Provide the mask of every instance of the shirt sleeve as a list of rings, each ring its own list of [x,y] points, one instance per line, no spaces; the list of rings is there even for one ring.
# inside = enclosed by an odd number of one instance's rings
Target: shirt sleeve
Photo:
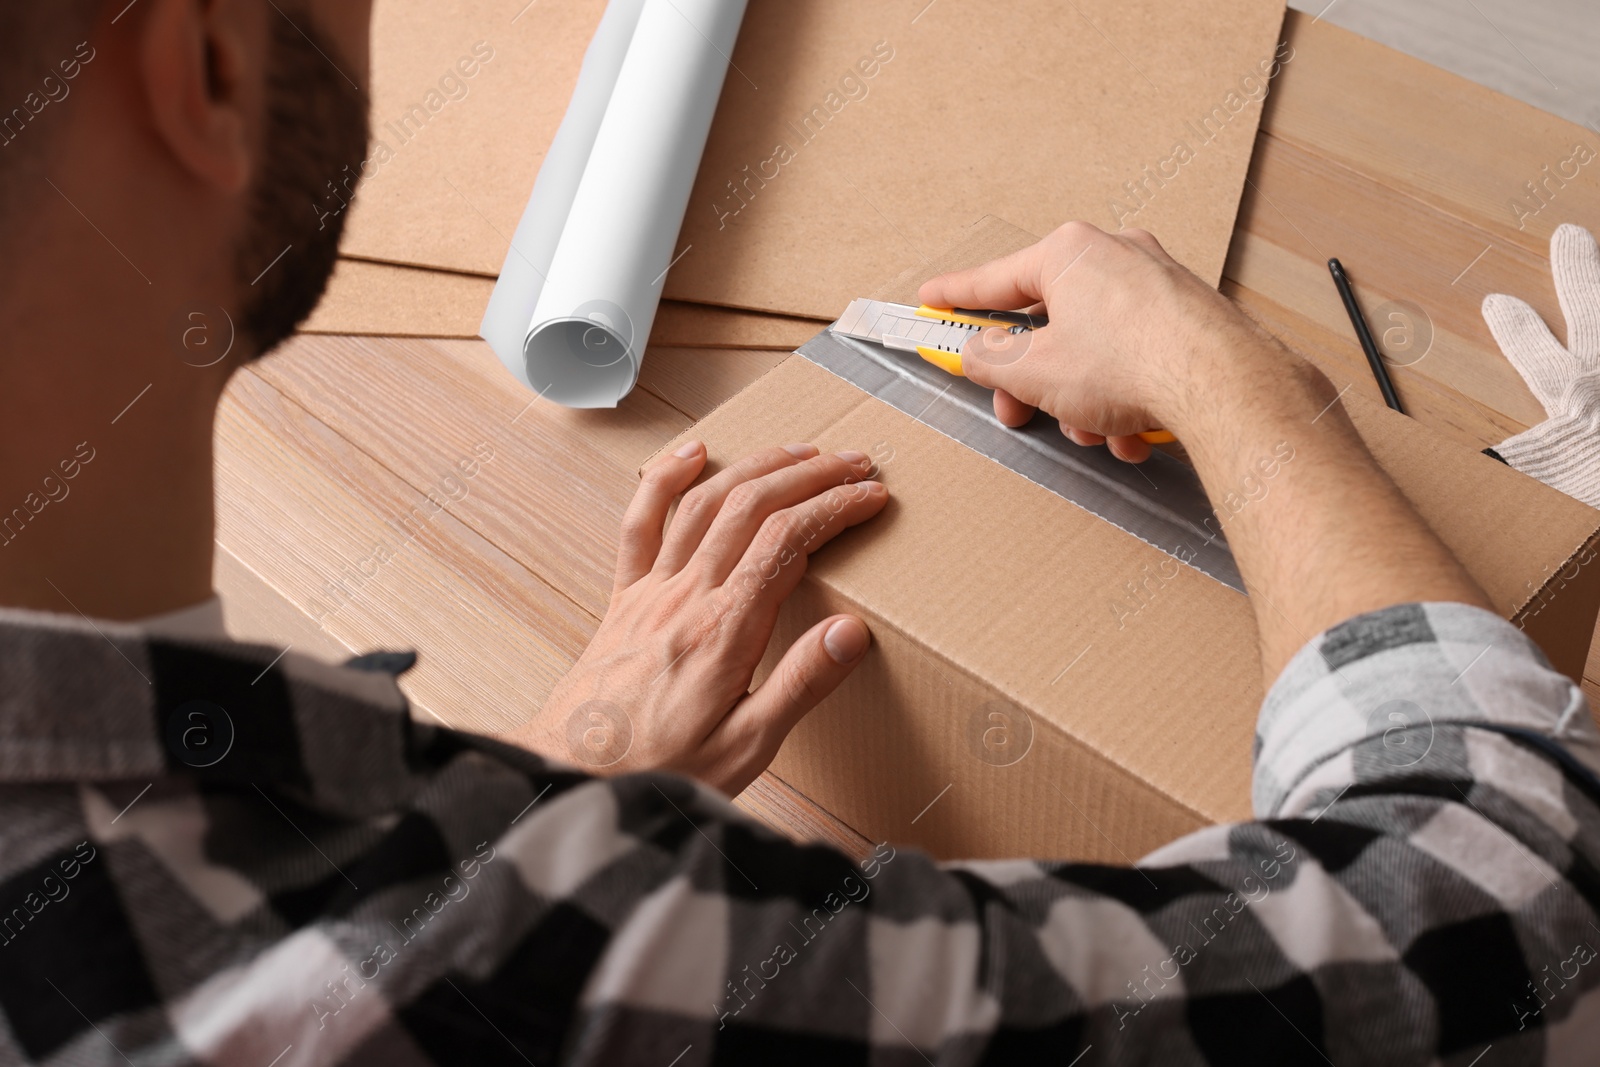
[[[942,864],[886,844],[860,865],[828,848],[791,844],[750,823],[714,793],[668,775],[582,781],[535,808],[497,845],[540,906],[522,942],[546,946],[544,983],[565,991],[564,1011],[549,1013],[548,1045],[570,1063],[1101,1063],[1468,1063],[1492,1045],[1496,1062],[1567,1063],[1592,1054],[1600,1021],[1600,918],[1599,738],[1582,695],[1517,628],[1479,608],[1437,603],[1401,605],[1352,619],[1314,638],[1290,663],[1265,700],[1258,728],[1253,822],[1209,828],[1168,845],[1133,867],[1027,861]]]

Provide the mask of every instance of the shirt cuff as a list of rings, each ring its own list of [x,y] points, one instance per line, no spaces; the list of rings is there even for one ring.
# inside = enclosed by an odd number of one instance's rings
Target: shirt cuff
[[[1293,657],[1267,695],[1258,721],[1252,802],[1259,818],[1298,814],[1283,810],[1286,799],[1308,775],[1367,741],[1381,742],[1392,765],[1407,765],[1415,755],[1413,775],[1443,777],[1449,774],[1449,760],[1422,758],[1433,748],[1436,732],[1467,726],[1511,727],[1538,733],[1560,743],[1591,768],[1600,768],[1600,740],[1580,688],[1550,667],[1539,648],[1511,623],[1484,609],[1457,603],[1404,603],[1352,618],[1317,635]]]

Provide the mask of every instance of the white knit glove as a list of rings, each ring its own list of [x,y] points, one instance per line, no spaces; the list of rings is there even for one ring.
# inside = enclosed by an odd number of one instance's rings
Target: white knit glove
[[[1556,292],[1567,323],[1567,345],[1563,348],[1537,313],[1525,301],[1501,293],[1485,297],[1482,313],[1497,343],[1545,409],[1547,420],[1494,446],[1493,452],[1513,467],[1591,506],[1600,507],[1600,248],[1588,230],[1565,223],[1556,229],[1551,241],[1551,262]]]

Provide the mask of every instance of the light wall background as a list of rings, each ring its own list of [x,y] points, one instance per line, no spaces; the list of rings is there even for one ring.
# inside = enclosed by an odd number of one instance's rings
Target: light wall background
[[[1289,0],[1291,6],[1576,122],[1600,129],[1600,0],[1332,0]]]

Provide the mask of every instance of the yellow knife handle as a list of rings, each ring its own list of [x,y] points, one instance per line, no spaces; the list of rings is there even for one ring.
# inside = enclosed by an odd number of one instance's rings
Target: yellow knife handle
[[[1009,329],[1019,327],[1030,329],[1042,327],[1048,323],[1046,316],[1014,311],[994,311],[957,308],[945,308],[920,305],[915,312],[916,316],[982,327],[997,327]]]
[[[922,359],[952,375],[965,377],[961,354],[919,345],[916,352]],[[1174,435],[1164,429],[1139,432],[1136,436],[1150,444],[1174,443],[1176,439]]]
[[[917,346],[917,353],[926,361],[954,376],[965,377],[961,354],[924,346]]]

